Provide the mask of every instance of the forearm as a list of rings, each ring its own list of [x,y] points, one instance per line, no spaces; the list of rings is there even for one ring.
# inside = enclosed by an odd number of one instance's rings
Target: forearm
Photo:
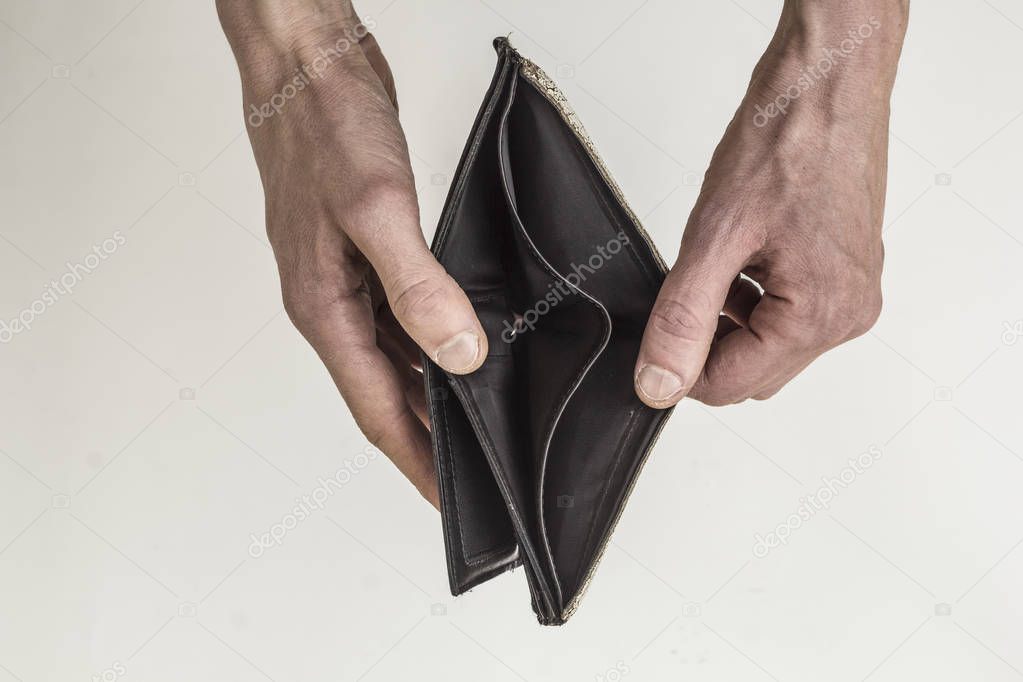
[[[647,404],[658,409],[675,405],[685,394],[714,406],[772,396],[822,353],[867,331],[880,315],[883,254],[881,235],[886,181],[889,101],[907,21],[908,3],[888,0],[786,0],[776,33],[756,68],[748,90],[713,156],[698,199],[687,224],[677,260],[665,282],[650,317],[636,367],[637,394]],[[722,325],[722,310],[730,321]]]
[[[790,100],[803,99],[796,108],[804,110],[813,107],[835,118],[861,119],[872,111],[886,117],[908,19],[909,0],[786,0],[775,35],[754,73],[750,88],[783,96],[787,91]]]
[[[350,0],[215,0],[222,27],[235,55],[244,82],[247,86],[259,88],[261,82],[272,88],[274,83],[297,69],[310,64],[332,49],[334,56],[340,57],[353,45],[366,36],[370,28],[362,24]]]
[[[236,53],[249,49],[272,48],[282,52],[290,49],[307,38],[350,27],[358,21],[351,0],[216,0],[217,9],[223,29]]]

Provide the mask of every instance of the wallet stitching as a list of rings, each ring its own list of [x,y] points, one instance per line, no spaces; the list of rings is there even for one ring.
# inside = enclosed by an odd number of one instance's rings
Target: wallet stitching
[[[467,297],[472,304],[488,302],[495,299],[502,298],[504,295],[502,287],[501,292],[479,294]]]
[[[451,483],[452,496],[455,509],[455,518],[458,522],[459,531],[457,535],[457,541],[460,552],[465,562],[469,563],[467,559],[463,539],[463,530],[461,522],[462,515],[460,510],[459,495],[457,488],[457,474],[453,448],[451,444],[450,431],[447,416],[445,413],[442,425],[447,451],[452,455],[449,459],[448,465],[449,473],[448,477]],[[446,412],[448,408],[442,402],[442,410]]]
[[[595,168],[593,159],[582,147],[582,143],[574,132],[572,136],[576,143],[573,147],[575,154],[582,159],[590,187],[605,210],[605,214],[619,231],[623,230],[624,225],[615,214],[600,188],[607,189],[608,182],[599,171]],[[630,236],[630,243],[625,245],[634,261],[656,288],[660,288],[665,273],[654,259],[646,260],[634,247]],[[556,110],[557,108],[537,85],[528,78],[524,78],[531,88]],[[630,218],[628,223],[635,236],[642,239],[642,229]],[[596,181],[595,173],[600,179],[599,185]],[[618,200],[614,201],[623,209]]]
[[[457,469],[455,459],[452,455],[449,462],[450,477],[455,513],[459,528],[458,543],[462,558],[466,565],[477,566],[496,556],[505,552],[514,547],[516,543],[506,544],[496,544],[471,555],[466,552],[464,541],[464,529],[461,521],[463,517],[457,483]],[[446,414],[442,423],[448,453],[454,453],[451,443],[449,424]],[[447,410],[446,405],[442,410]]]
[[[442,456],[442,447],[438,447],[437,467],[439,477],[445,482],[440,487],[441,497],[446,497],[444,490],[450,482],[451,497],[455,496],[455,487],[453,475],[450,474],[450,463],[453,459],[453,450],[450,443],[450,438],[447,428],[447,421],[446,406],[442,403],[438,406],[436,400],[431,399],[431,404],[436,408],[431,416],[436,420],[438,416],[445,435],[445,446],[443,450],[447,457]],[[461,524],[457,517],[453,517],[442,500],[442,507],[445,511],[447,522],[442,524],[448,547],[454,547],[456,543],[464,557],[464,551],[461,544]],[[460,575],[460,569],[455,565],[453,554],[449,551],[446,555],[450,577],[455,578]],[[428,381],[435,371],[429,368]],[[445,459],[449,460],[446,467]]]
[[[476,406],[467,394],[461,402],[466,414],[474,424],[478,438],[482,435],[486,443],[480,443],[492,453],[495,451],[489,431],[483,424],[476,413]],[[484,136],[481,132],[470,148],[469,162],[459,177],[459,186],[451,201],[451,206],[456,207],[462,196],[470,168],[476,163]],[[443,221],[437,237],[437,252],[441,249],[446,239],[447,233],[454,218],[455,210],[448,212]],[[498,105],[499,98],[495,98],[488,107],[485,119],[480,122],[482,131],[484,126],[489,124]],[[507,489],[507,483],[499,472],[498,467],[494,467],[490,462],[491,457],[488,457],[488,462],[500,489]],[[503,85],[505,78],[515,79],[519,72],[513,67],[509,67],[498,84],[497,90]],[[521,513],[517,512],[513,516],[513,529],[516,530],[516,535],[520,535],[518,531],[517,526],[525,530]],[[553,595],[549,593],[549,589],[541,589],[541,595],[547,606],[553,611]],[[531,543],[527,533],[524,537],[520,537],[519,544],[524,548]],[[509,94],[510,101],[514,101],[516,80],[512,80],[511,85],[512,90]],[[502,495],[505,499],[505,504],[510,507],[509,512],[514,509],[515,505],[507,505],[509,497],[502,491]],[[465,560],[464,546],[459,542],[459,546],[463,560]],[[543,266],[542,260],[536,255],[531,252],[532,256]],[[556,272],[551,272],[556,278],[561,276]],[[461,522],[458,518],[459,533],[461,530]],[[519,521],[516,525],[515,517],[519,516]],[[554,580],[557,581],[557,576],[553,576]],[[549,548],[546,553],[549,557]],[[535,554],[535,547],[532,553]],[[537,560],[534,555],[533,560]]]
[[[495,82],[488,104],[474,129],[477,133],[465,156],[465,162],[460,171],[457,182],[449,202],[451,208],[444,216],[436,238],[435,252],[442,251],[457,209],[463,198],[469,174],[479,157],[479,152],[486,134],[486,128],[493,119],[494,113],[498,110],[504,85],[512,72],[512,66],[510,62],[501,71]],[[514,543],[496,546],[472,557],[467,556],[463,541],[464,531],[456,482],[454,450],[451,443],[447,417],[445,413],[442,419],[445,435],[449,473],[440,472],[450,481],[455,510],[454,523],[457,527],[457,534],[447,530],[450,542],[452,534],[457,536],[457,543],[463,562],[468,565],[476,566],[493,556],[516,547]],[[448,556],[448,562],[453,574],[457,572],[453,564],[453,557]],[[448,407],[442,404],[439,412],[447,412]],[[451,513],[445,515],[451,520]]]
[[[646,437],[633,473],[629,478],[622,496],[622,503],[618,506],[615,514],[598,544],[598,553],[591,564],[579,590],[565,609],[568,617],[578,608],[580,600],[588,587],[595,571],[609,545],[611,537],[615,531],[620,520],[625,504],[629,499],[644,467],[648,461],[654,445],[675,408],[671,407],[664,410],[658,411],[643,407],[640,412],[653,412],[651,421],[646,424],[646,428],[654,427],[652,435]]]
[[[553,440],[553,427],[568,401],[577,392],[580,381],[590,370],[594,361],[606,345],[608,339],[605,338],[598,344],[599,348],[592,352],[587,362],[558,400],[559,408],[547,423],[543,432],[551,432],[542,455],[541,482],[546,469],[550,445]],[[605,215],[620,231],[624,226],[613,211],[595,182],[591,160],[583,159],[587,179],[595,196],[604,209]],[[516,208],[511,206],[516,225],[527,237],[527,251],[541,266],[547,272],[557,278],[564,280],[563,276],[546,263],[539,251],[531,242]],[[651,283],[659,285],[658,278],[649,270],[649,264],[643,260],[630,242],[628,250],[634,262]],[[588,299],[599,309],[604,307],[581,288],[577,288],[582,297]],[[553,568],[554,561],[549,545],[549,541],[545,541],[545,550]],[[586,543],[591,543],[592,530],[597,522],[594,516]],[[543,525],[543,500],[539,499],[540,524]],[[615,462],[615,471],[620,463],[622,451],[620,445]],[[508,106],[502,117],[501,128],[506,128]],[[636,425],[636,414],[635,412],[629,428],[630,436]],[[501,177],[507,184],[503,167],[502,168]],[[606,498],[607,486],[605,486],[602,501]],[[637,231],[635,225],[631,225],[633,233]],[[557,587],[560,593],[560,580]],[[538,489],[538,498],[542,491]],[[574,153],[579,154],[578,147]],[[603,313],[607,315],[606,308]],[[530,86],[535,87],[530,81]],[[606,331],[605,336],[609,335]]]
[[[607,182],[600,175],[600,183],[597,182],[599,174],[594,170],[592,159],[584,151],[579,148],[578,139],[573,147],[573,151],[583,162],[588,183],[601,207],[605,216],[613,225],[614,234],[624,231],[625,226],[611,205],[607,200],[601,187],[606,188]],[[651,270],[649,263],[641,257],[635,248],[632,237],[640,237],[636,228],[629,220],[629,226],[636,234],[632,236],[625,246],[633,261],[653,285],[659,288],[663,277],[659,278],[658,274],[663,275],[658,268]]]
[[[606,502],[611,483],[620,466],[625,449],[639,421],[640,411],[633,410],[623,435],[618,444],[613,464],[605,479],[605,483],[602,489],[600,498],[595,507],[598,512]],[[593,541],[593,536],[598,517],[595,512],[590,524],[583,547],[584,556],[588,555]],[[584,566],[580,566],[577,572],[582,570]]]
[[[486,110],[484,115],[480,117],[479,126],[480,131],[467,151],[468,162],[459,174],[457,189],[452,193],[451,204],[455,210],[448,211],[438,232],[435,247],[438,251],[442,250],[448,240],[449,233],[457,213],[457,209],[465,194],[468,176],[470,171],[479,158],[479,153],[485,133],[485,126],[489,125],[496,111],[500,110],[500,88],[504,87],[508,78],[516,78],[519,72],[515,67],[518,62],[516,53],[510,47],[503,52],[499,49],[501,56],[509,60],[512,65],[504,64],[490,99],[492,100]],[[454,490],[453,463],[453,452],[450,439],[449,426],[447,422],[448,410],[452,408],[443,404],[436,405],[436,399],[430,400],[442,415],[443,427],[445,434],[447,450],[446,455],[452,471],[446,473],[440,463],[441,458],[438,459],[438,468],[446,483],[450,483],[452,492]],[[516,566],[523,561],[520,557],[514,561],[494,571],[488,571],[489,577],[485,574],[468,581],[474,585],[488,579],[501,570],[507,570]],[[622,223],[606,201],[600,190],[595,193],[610,217],[612,223],[622,229]],[[643,259],[643,255],[637,252],[630,243],[629,250],[633,258],[644,272],[649,276],[649,264]],[[625,439],[631,438],[634,431],[639,423],[647,423],[642,409],[639,413],[634,413],[632,423]],[[588,178],[592,188],[594,181],[592,163],[583,164],[587,170]],[[475,422],[479,421],[471,408],[466,406],[466,415]],[[458,529],[452,526],[449,534],[461,532],[461,520],[455,517],[454,521],[458,523]],[[622,452],[620,448],[613,471],[616,472],[620,466],[622,458]],[[629,220],[627,225],[631,225],[631,231],[638,231],[642,234],[642,229],[635,225],[635,220]],[[594,519],[587,537],[588,545],[592,540],[592,534],[597,519]],[[654,423],[659,423],[658,432],[666,419],[661,419],[654,419]],[[656,268],[657,274],[664,275],[663,266]],[[464,558],[464,548],[461,544],[461,536],[458,537],[459,545]],[[453,570],[451,553],[448,557],[449,568]],[[601,501],[606,499],[608,489],[606,485]],[[434,378],[441,372],[437,369],[432,367]],[[580,374],[585,374],[589,367],[589,362],[587,366]],[[446,519],[451,519],[451,513],[444,514]],[[548,594],[543,594],[544,601],[548,601]],[[646,457],[640,457],[641,466]],[[536,87],[534,83],[530,82],[530,86]],[[649,455],[649,450],[647,449],[644,454]],[[566,391],[568,395],[575,391]],[[458,509],[457,500],[454,508]],[[515,542],[509,546],[514,547]],[[627,498],[628,488],[625,493]],[[559,276],[555,271],[554,275]]]
[[[447,242],[448,234],[456,213],[455,209],[461,205],[468,181],[469,174],[479,156],[479,151],[486,136],[486,128],[500,108],[501,97],[504,93],[503,88],[514,70],[517,74],[517,61],[512,58],[512,53],[505,53],[504,57],[508,59],[508,63],[502,66],[499,74],[495,78],[489,102],[472,129],[478,134],[463,154],[465,162],[459,164],[456,182],[448,199],[434,241],[433,251],[438,260]]]
[[[482,434],[486,443],[480,443],[489,454],[488,459],[488,465],[491,459],[496,459],[496,450],[489,432],[478,415],[475,404],[467,400],[466,414],[472,423],[478,434]],[[514,505],[507,504],[510,495],[504,496],[504,489],[509,488],[507,480],[499,474],[495,467],[491,466],[495,479],[499,479],[498,484],[507,505],[511,507],[509,513],[512,518],[512,525],[516,535],[520,535],[516,527],[515,516],[519,521],[518,525],[525,529],[525,524],[521,514]],[[527,533],[522,533],[519,545],[523,547],[524,554],[530,554],[524,550],[527,545],[532,545]],[[553,595],[543,594],[542,596],[549,602],[553,611]],[[516,510],[512,516],[512,508]],[[462,382],[458,382],[460,386]],[[533,553],[535,554],[535,547]]]
[[[600,338],[590,351],[584,364],[557,401],[557,408],[544,426],[545,441],[540,463],[540,479],[536,488],[538,518],[541,529],[542,548],[551,568],[554,585],[558,592],[559,600],[563,601],[560,582],[557,576],[555,564],[544,524],[544,513],[543,486],[550,447],[554,434],[554,428],[569,400],[576,392],[583,379],[604,349],[610,336],[608,314],[603,305],[582,288],[573,286],[562,274],[553,268],[533,242],[513,201],[503,161],[500,165],[500,176],[505,194],[513,220],[513,229],[517,229],[525,239],[527,253],[551,276],[568,284],[570,288],[578,292],[580,297],[602,313]],[[501,151],[502,130],[507,136],[508,118],[515,100],[514,91],[501,117],[498,132],[499,160]]]

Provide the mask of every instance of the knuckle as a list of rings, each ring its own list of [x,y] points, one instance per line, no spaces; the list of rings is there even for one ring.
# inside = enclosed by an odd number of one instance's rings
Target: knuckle
[[[311,275],[288,278],[282,281],[282,299],[285,312],[296,328],[305,333],[315,330],[333,306],[344,300],[361,295],[370,296],[362,277],[347,271],[335,274],[334,278],[321,275]]]
[[[649,324],[652,330],[674,340],[693,342],[701,340],[707,332],[702,309],[692,303],[674,299],[668,299],[658,303],[651,313]]]
[[[701,377],[689,392],[687,396],[710,407],[722,407],[742,403],[748,396],[740,392],[737,387],[724,386],[707,377]]]
[[[879,318],[882,310],[882,299],[881,294],[878,290],[875,295],[868,297],[860,307],[858,313],[854,319],[854,323],[850,332],[853,337],[861,336],[870,330],[875,325]]]
[[[389,427],[376,423],[370,423],[365,420],[361,420],[361,423],[356,423],[369,443],[374,447],[383,451],[386,446],[387,436],[389,432]]]
[[[346,187],[341,200],[331,207],[331,218],[352,241],[363,249],[378,268],[386,265],[398,253],[405,251],[412,243],[421,241],[420,216],[411,174],[405,177],[403,169],[398,168],[389,173],[378,173],[356,179]]]
[[[340,214],[334,217],[339,221],[351,223],[353,228],[365,224],[370,230],[391,225],[398,219],[418,219],[418,211],[412,178],[395,169],[394,173],[369,175],[360,179],[348,189],[348,198]]]
[[[815,293],[800,300],[794,308],[792,319],[793,323],[787,331],[787,336],[801,344],[815,346],[839,343],[860,336],[871,329],[879,317],[881,310],[881,291],[857,281],[840,283],[828,288],[829,293]]]
[[[838,245],[830,243],[822,244],[808,243],[787,253],[788,271],[784,278],[775,277],[781,284],[789,305],[779,330],[788,340],[810,348],[828,348],[860,335],[869,330],[877,320],[881,309],[880,277],[883,261],[882,245]]]
[[[762,218],[759,217],[746,221],[735,228],[733,237],[736,246],[745,253],[754,253],[760,251],[768,241],[768,233],[767,224]]]
[[[705,404],[712,407],[724,407],[734,403],[734,401],[723,394],[712,394],[714,393],[701,396],[699,400]]]
[[[701,198],[694,208],[690,224],[683,239],[688,238],[697,246],[701,242],[710,249],[717,245],[725,245],[729,248],[738,249],[744,253],[753,253],[761,249],[768,241],[768,222],[762,210],[745,202],[736,202],[731,198],[710,196]]]
[[[829,333],[827,328],[828,309],[829,303],[825,296],[813,294],[801,298],[793,303],[788,314],[776,321],[770,321],[766,324],[776,327],[777,336],[796,348],[804,348],[816,346],[825,341]]]
[[[748,396],[719,391],[711,391],[702,394],[696,397],[700,402],[712,407],[723,407],[743,403],[748,397]]]
[[[400,441],[396,436],[397,431],[394,425],[401,422],[406,408],[403,395],[399,396],[390,395],[375,404],[372,413],[365,409],[365,405],[355,405],[349,401],[349,406],[353,413],[357,426],[370,444],[386,454],[392,450],[400,447]]]
[[[433,319],[442,314],[446,307],[448,288],[443,280],[437,277],[424,277],[399,286],[397,294],[391,304],[392,309],[395,315],[399,320],[422,319]]]
[[[322,313],[322,308],[299,287],[285,286],[282,289],[282,296],[285,312],[296,328],[303,330],[311,328]]]
[[[780,388],[774,388],[766,391],[762,391],[752,396],[752,399],[758,401],[764,401],[769,399],[776,395],[779,392]]]

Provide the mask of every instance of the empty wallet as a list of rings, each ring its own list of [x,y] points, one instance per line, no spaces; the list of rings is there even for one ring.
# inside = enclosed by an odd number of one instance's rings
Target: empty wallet
[[[561,625],[574,613],[606,547],[643,464],[671,410],[652,410],[636,398],[632,374],[645,326],[667,269],[556,84],[501,37],[494,41],[499,63],[460,160],[433,242],[432,252],[467,294],[487,334],[490,355],[476,372],[462,376],[449,374],[424,357],[424,368],[451,593],[456,596],[522,563],[536,616],[543,625]]]

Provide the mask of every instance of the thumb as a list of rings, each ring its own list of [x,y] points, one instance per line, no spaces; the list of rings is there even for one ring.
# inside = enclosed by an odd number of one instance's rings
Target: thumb
[[[382,52],[378,42],[372,33],[366,33],[359,43],[368,62],[380,80],[389,98],[396,109],[398,108],[396,87],[393,75],[388,63]]]
[[[422,232],[414,187],[410,183],[381,186],[377,195],[363,201],[364,211],[343,224],[343,230],[369,262],[378,277],[395,318],[412,340],[441,368],[454,374],[468,374],[479,368],[486,358],[488,350],[487,337],[467,296],[431,253]]]
[[[482,365],[488,353],[487,337],[466,294],[424,246],[419,261],[404,264],[399,271],[380,275],[393,314],[405,331],[437,364],[447,371],[457,374],[466,374],[474,371]]]
[[[730,287],[743,266],[746,255],[737,247],[697,238],[687,240],[684,236],[678,258],[662,286],[646,327],[635,370],[635,388],[640,399],[649,406],[660,409],[673,406],[687,394],[702,372]]]

